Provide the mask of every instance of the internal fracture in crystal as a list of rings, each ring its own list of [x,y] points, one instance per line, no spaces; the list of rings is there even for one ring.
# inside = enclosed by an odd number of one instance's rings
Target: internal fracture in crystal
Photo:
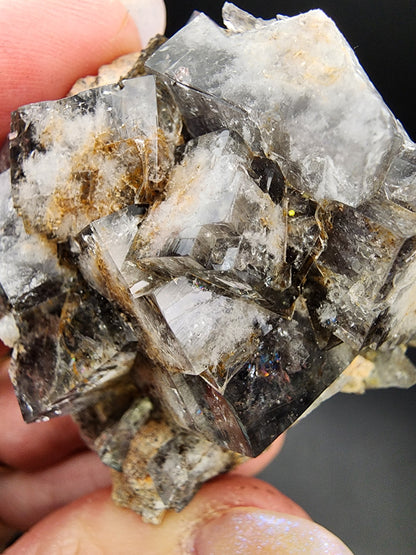
[[[77,420],[87,442],[112,469],[115,501],[140,513],[146,521],[158,523],[167,509],[181,510],[204,481],[263,451],[284,430],[333,392],[396,385],[407,388],[416,382],[416,371],[404,354],[416,331],[416,148],[374,88],[334,23],[320,10],[264,22],[227,3],[223,7],[225,30],[201,13],[167,42],[158,37],[143,54],[129,55],[94,77],[80,80],[68,98],[21,107],[12,116],[10,172],[1,173],[0,254],[9,263],[0,268],[0,338],[14,349],[10,373],[24,417],[29,423],[69,412]]]

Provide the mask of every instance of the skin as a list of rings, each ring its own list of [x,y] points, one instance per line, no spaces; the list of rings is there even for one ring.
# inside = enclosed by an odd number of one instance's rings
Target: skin
[[[93,453],[87,451],[76,426],[68,416],[47,422],[28,425],[23,422],[8,374],[8,350],[0,344],[0,546],[18,530],[26,533],[6,551],[10,554],[101,553],[136,553],[139,545],[141,553],[175,553],[240,552],[232,546],[238,536],[232,526],[247,524],[244,541],[258,541],[250,530],[259,530],[259,520],[269,522],[268,531],[276,529],[275,538],[283,537],[277,524],[280,512],[300,519],[300,527],[312,526],[311,537],[329,533],[312,523],[305,511],[291,500],[267,484],[251,477],[269,463],[283,445],[283,438],[279,438],[263,455],[242,465],[231,474],[217,478],[204,486],[181,514],[169,513],[162,525],[157,527],[143,523],[139,517],[130,511],[116,507],[110,500],[110,479],[108,470]],[[0,146],[8,134],[10,112],[25,103],[62,97],[78,77],[95,73],[100,66],[121,55],[141,48],[141,40],[136,26],[123,5],[117,0],[79,0],[75,3],[64,0],[48,0],[41,3],[31,0],[0,0],[0,73],[2,80],[0,91]],[[219,540],[226,543],[211,548],[207,547],[214,521]],[[255,527],[250,529],[250,518],[257,519]],[[345,553],[340,545],[333,553]],[[271,552],[265,543],[262,552]],[[228,531],[222,540],[221,529]],[[303,540],[299,537],[297,545],[301,547]]]

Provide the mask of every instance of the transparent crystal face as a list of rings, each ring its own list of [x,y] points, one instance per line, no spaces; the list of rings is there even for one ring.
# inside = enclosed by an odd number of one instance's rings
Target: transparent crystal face
[[[318,9],[293,18],[262,21],[228,3],[224,7],[225,31],[201,14],[167,42],[159,40],[137,60],[122,63],[124,75],[108,70],[117,84],[100,86],[100,76],[93,80],[94,88],[64,99],[21,107],[12,117],[11,170],[0,175],[0,255],[9,262],[0,266],[0,337],[14,349],[10,374],[26,421],[40,420],[68,412],[74,414],[89,444],[113,470],[115,499],[152,522],[159,522],[167,508],[181,510],[205,480],[262,451],[293,422],[331,392],[353,383],[358,392],[371,385],[411,385],[416,382],[416,371],[405,356],[405,345],[414,338],[416,326],[416,276],[415,147],[375,90],[334,23]]]
[[[245,23],[249,29],[240,33],[240,16],[228,9],[226,23],[229,33],[201,13],[164,45],[147,61],[147,67],[165,79],[184,108],[184,116],[192,133],[199,134],[226,126],[237,131],[252,145],[255,127],[260,137],[260,145],[253,144],[279,163],[286,178],[300,191],[306,191],[318,200],[330,199],[356,206],[376,191],[402,140],[394,118],[360,66],[352,50],[330,19],[319,9],[295,17]],[[205,126],[201,112],[210,114]]]

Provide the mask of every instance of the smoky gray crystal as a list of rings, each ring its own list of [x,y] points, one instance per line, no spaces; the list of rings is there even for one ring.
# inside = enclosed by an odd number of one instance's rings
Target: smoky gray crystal
[[[249,457],[257,456],[282,432],[331,392],[356,380],[356,391],[375,385],[413,385],[416,372],[404,354],[416,331],[416,148],[375,89],[335,24],[320,10],[264,22],[226,2],[223,29],[201,13],[168,41],[159,40],[128,67],[115,84],[100,86],[100,76],[92,81],[96,87],[61,100],[23,106],[13,113],[10,140],[11,170],[0,175],[0,253],[7,262],[0,267],[0,336],[13,350],[10,373],[25,420],[31,422],[71,412],[90,446],[112,470],[115,501],[138,512],[149,522],[159,522],[166,509],[181,510],[204,481]]]

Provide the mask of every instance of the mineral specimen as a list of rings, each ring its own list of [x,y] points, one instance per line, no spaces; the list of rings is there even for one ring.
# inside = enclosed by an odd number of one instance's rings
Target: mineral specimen
[[[405,344],[411,341],[416,331],[416,148],[377,93],[334,23],[319,10],[264,22],[226,2],[223,11],[226,30],[200,14],[170,40],[156,39],[145,53],[128,56],[96,77],[79,81],[68,98],[21,107],[13,114],[10,138],[11,171],[1,174],[1,255],[9,261],[0,268],[0,337],[14,349],[10,373],[24,417],[29,422],[70,412],[80,424],[85,440],[113,470],[115,500],[157,523],[167,508],[181,510],[204,481],[250,456],[256,456],[298,418],[335,390],[415,384],[416,371],[405,355]]]

